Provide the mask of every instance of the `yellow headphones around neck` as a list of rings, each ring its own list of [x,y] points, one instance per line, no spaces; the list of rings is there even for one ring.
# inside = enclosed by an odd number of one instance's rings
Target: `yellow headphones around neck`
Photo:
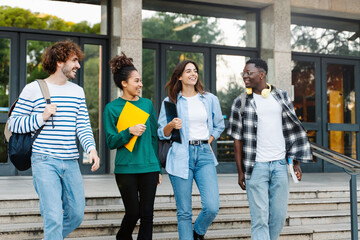
[[[266,88],[261,91],[261,95],[265,98],[267,98],[271,91],[271,85],[267,83],[266,83],[269,88]],[[252,92],[252,88],[246,88],[246,91],[248,95],[252,94],[253,90]]]

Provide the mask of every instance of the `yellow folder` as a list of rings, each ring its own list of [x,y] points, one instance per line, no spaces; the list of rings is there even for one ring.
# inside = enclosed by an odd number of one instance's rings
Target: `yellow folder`
[[[149,118],[149,114],[144,111],[136,106],[129,102],[126,102],[124,107],[120,115],[117,124],[118,133],[119,132],[128,128],[134,126],[138,124],[145,124],[148,118]],[[131,152],[132,152],[136,141],[137,140],[137,136],[135,136],[131,138],[131,140],[124,146]]]

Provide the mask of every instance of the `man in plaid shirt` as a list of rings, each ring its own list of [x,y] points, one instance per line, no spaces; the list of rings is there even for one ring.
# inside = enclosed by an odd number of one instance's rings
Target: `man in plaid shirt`
[[[312,154],[306,131],[297,117],[290,99],[285,91],[278,89],[265,82],[268,69],[267,63],[261,59],[250,59],[246,64],[242,74],[247,90],[247,94],[236,98],[233,103],[229,123],[228,134],[234,138],[234,148],[238,174],[238,182],[241,188],[247,191],[251,217],[251,235],[254,240],[277,240],[285,223],[289,195],[287,167],[287,159],[292,159],[294,163],[294,170],[298,179],[301,180],[302,174],[299,161],[306,162],[312,161]]]

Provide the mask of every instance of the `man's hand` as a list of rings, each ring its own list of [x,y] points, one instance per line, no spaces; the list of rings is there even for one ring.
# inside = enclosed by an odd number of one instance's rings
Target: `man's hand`
[[[134,126],[129,128],[130,135],[131,134],[135,136],[141,136],[146,129],[146,125],[142,124],[138,124]]]
[[[300,162],[295,160],[293,161],[293,165],[294,163],[293,168],[298,180],[301,181],[302,177],[302,173],[300,165]]]
[[[46,121],[52,116],[50,115],[54,115],[56,113],[57,109],[57,104],[46,104],[45,107],[44,112],[42,114],[43,120]]]
[[[242,190],[246,190],[245,180],[245,176],[243,172],[239,172],[238,175],[238,183],[240,186]]]
[[[94,163],[93,164],[91,168],[92,173],[93,172],[97,170],[98,170],[100,162],[100,159],[97,154],[96,150],[91,150],[88,156],[90,164]]]

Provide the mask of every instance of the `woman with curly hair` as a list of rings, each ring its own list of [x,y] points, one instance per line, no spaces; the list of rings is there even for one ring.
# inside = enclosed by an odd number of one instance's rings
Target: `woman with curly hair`
[[[134,66],[132,58],[128,58],[123,52],[121,56],[115,56],[110,62],[115,84],[123,91],[123,95],[116,99],[106,105],[103,115],[107,146],[111,149],[116,149],[115,166],[114,172],[116,180],[125,208],[125,215],[122,221],[120,229],[116,235],[116,239],[127,240],[132,239],[132,234],[138,220],[140,218],[140,226],[137,239],[145,240],[152,239],[153,219],[153,209],[155,196],[157,185],[161,183],[160,164],[156,154],[158,141],[157,134],[157,122],[156,113],[152,103],[149,99],[140,97],[141,89],[143,85],[140,74]],[[145,124],[137,124],[119,132],[117,128],[117,123],[127,101],[144,111],[150,115]],[[134,135],[138,137],[131,153],[125,146],[131,140]]]

